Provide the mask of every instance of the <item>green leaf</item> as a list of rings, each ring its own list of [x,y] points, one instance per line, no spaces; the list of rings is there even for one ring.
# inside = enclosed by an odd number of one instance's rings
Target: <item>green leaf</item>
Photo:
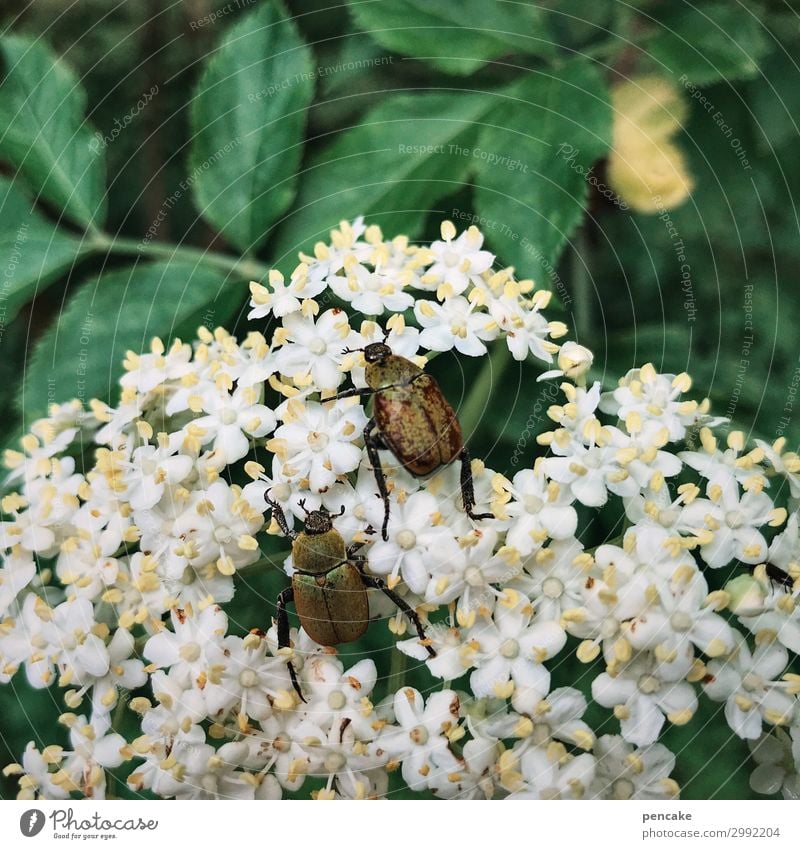
[[[220,272],[202,265],[176,261],[136,266],[109,272],[81,286],[67,304],[66,308],[37,344],[25,374],[24,390],[17,401],[28,419],[45,412],[49,404],[78,398],[86,404],[93,397],[111,401],[116,397],[117,382],[127,350],[142,351],[149,347],[149,340],[157,334],[166,341],[184,321],[219,296],[230,299],[230,292],[221,290],[225,280]]]
[[[264,3],[230,29],[200,78],[191,109],[193,139],[190,158],[194,196],[203,216],[235,246],[248,252],[256,249],[266,238],[269,226],[290,206],[295,193],[295,175],[300,160],[307,109],[313,93],[313,73],[310,52],[299,36],[295,24],[286,17],[279,2]]]
[[[0,325],[5,326],[13,320],[21,307],[71,266],[77,259],[91,250],[89,246],[56,227],[34,210],[32,203],[13,182],[0,177],[0,254],[3,258],[4,266],[0,284]]]
[[[552,54],[553,44],[540,10],[532,3],[510,3],[505,0],[461,0],[457,4],[451,0],[348,0],[357,24],[386,49],[423,60],[449,74],[468,75],[489,61],[509,54],[522,52],[540,56]]]
[[[387,233],[406,233],[412,237],[420,231],[426,214],[442,198],[454,192],[466,179],[475,161],[472,156],[476,129],[497,102],[490,95],[458,91],[393,95],[363,116],[359,124],[342,132],[334,143],[313,157],[304,173],[294,211],[279,231],[273,254],[275,260],[307,248],[343,220],[363,215],[372,223],[381,224]]]
[[[707,3],[696,7],[681,3],[667,5],[658,19],[658,31],[648,44],[648,53],[655,62],[678,77],[685,76],[690,83],[697,86],[704,86],[720,79],[733,80],[753,77],[758,74],[760,58],[767,52],[769,45],[757,16],[743,5],[727,3]]]
[[[607,151],[611,141],[611,112],[607,90],[600,74],[587,61],[575,60],[557,72],[532,74],[507,90],[507,98],[488,119],[477,143],[481,151],[476,177],[476,209],[483,218],[482,228],[501,261],[513,264],[521,276],[553,275],[559,253],[583,216],[588,185],[587,176],[593,162]]]
[[[771,53],[760,65],[764,78],[751,82],[745,99],[752,107],[755,130],[760,151],[768,155],[781,146],[793,146],[798,136],[800,105],[800,88],[797,69],[794,57],[800,47],[796,42],[781,50]]]
[[[0,52],[5,68],[5,76],[0,87],[0,157],[18,168],[35,191],[58,206],[66,216],[85,227],[100,226],[105,213],[104,170],[104,150],[84,118],[86,95],[74,73],[41,42],[18,36],[6,36],[0,40]]]

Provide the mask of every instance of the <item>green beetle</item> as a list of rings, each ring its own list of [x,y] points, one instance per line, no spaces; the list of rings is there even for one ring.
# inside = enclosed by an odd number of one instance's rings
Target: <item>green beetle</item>
[[[368,588],[378,589],[389,597],[411,621],[430,656],[435,657],[436,653],[430,645],[419,617],[403,598],[391,590],[384,581],[363,571],[364,558],[357,555],[361,543],[347,548],[341,535],[333,526],[333,516],[324,509],[307,511],[304,499],[298,503],[306,514],[304,531],[298,533],[289,528],[283,509],[267,493],[265,497],[283,534],[292,540],[292,557],[294,569],[291,586],[279,594],[277,604],[278,649],[290,647],[290,633],[287,605],[293,601],[302,626],[311,639],[323,646],[334,646],[355,641],[366,632],[369,622]],[[288,664],[292,684],[301,701],[305,701],[291,660]]]
[[[466,513],[473,520],[493,518],[493,513],[474,513],[475,499],[469,452],[464,442],[458,418],[434,378],[408,359],[393,353],[383,338],[383,342],[370,343],[362,349],[366,362],[365,378],[368,387],[348,389],[325,400],[330,401],[353,396],[374,398],[373,415],[364,429],[365,444],[384,506],[382,537],[386,541],[390,509],[387,485],[378,450],[389,449],[405,469],[415,476],[424,477],[459,458],[461,462],[461,492]],[[354,353],[349,348],[344,353]]]

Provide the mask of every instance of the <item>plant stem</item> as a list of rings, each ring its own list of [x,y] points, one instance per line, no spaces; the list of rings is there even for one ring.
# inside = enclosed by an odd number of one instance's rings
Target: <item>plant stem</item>
[[[470,438],[489,404],[492,387],[499,382],[502,375],[511,360],[510,352],[501,339],[495,343],[489,356],[485,361],[473,385],[465,402],[458,411],[459,419],[466,441]]]
[[[113,236],[101,232],[91,240],[91,246],[97,250],[106,251],[111,254],[143,256],[156,259],[179,260],[212,266],[228,272],[230,276],[259,280],[268,277],[269,267],[251,259],[238,258],[212,251]]]
[[[119,692],[117,704],[115,708],[112,720],[111,727],[114,732],[120,733],[120,727],[124,716],[125,708],[130,698],[130,693],[124,689]],[[116,780],[113,770],[109,768],[106,769],[106,799],[110,800],[116,798],[116,794],[114,784]]]
[[[124,689],[119,692],[117,703],[112,720],[112,726],[113,730],[119,733],[120,727],[124,714],[125,708],[130,698],[130,693]]]
[[[390,695],[395,693],[403,686],[407,664],[407,655],[395,647],[392,656],[389,676],[387,682],[388,691]]]
[[[574,330],[576,341],[591,348],[590,330],[591,326],[590,316],[591,308],[591,278],[588,266],[588,258],[589,254],[588,241],[585,227],[581,227],[575,238],[576,249],[572,256],[572,287],[574,298],[574,307],[573,311],[574,323]]]

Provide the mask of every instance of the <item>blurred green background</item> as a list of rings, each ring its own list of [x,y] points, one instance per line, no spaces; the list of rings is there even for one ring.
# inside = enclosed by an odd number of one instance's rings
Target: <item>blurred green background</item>
[[[785,437],[797,448],[800,302],[797,293],[800,163],[796,117],[800,103],[800,16],[789,2],[729,2],[548,0],[544,2],[379,0],[331,5],[320,0],[182,0],[4,0],[0,17],[3,80],[0,93],[0,388],[0,446],[9,447],[52,400],[111,398],[125,348],[142,348],[153,335],[190,337],[200,323],[246,333],[247,282],[276,265],[288,274],[298,249],[308,249],[341,219],[363,214],[390,236],[403,231],[422,240],[434,240],[445,217],[464,227],[477,215],[499,262],[557,292],[552,309],[596,355],[594,376],[610,387],[627,369],[651,361],[662,371],[690,371],[698,394],[753,436]],[[678,203],[639,212],[616,176],[626,129],[614,92],[627,81],[656,76],[674,92],[671,161],[642,168],[654,194],[686,175],[692,191]],[[472,452],[506,474],[531,463],[552,395],[535,381],[532,366],[506,362],[483,386],[504,403],[471,404]],[[748,797],[746,750],[706,702],[700,722],[668,732],[686,797]],[[31,693],[18,679],[0,690],[0,762],[14,759],[60,712],[50,693]],[[284,579],[276,571],[237,594],[235,617],[247,626],[260,620]],[[464,402],[479,365],[447,354],[431,364],[452,400]],[[554,672],[559,684],[579,680],[587,671],[564,666]],[[391,636],[373,627],[370,650],[387,649]],[[595,716],[600,733],[617,729],[604,711]],[[14,795],[13,783],[1,779],[0,796]],[[595,523],[593,533],[613,535],[613,527]],[[634,104],[652,99],[644,88]]]

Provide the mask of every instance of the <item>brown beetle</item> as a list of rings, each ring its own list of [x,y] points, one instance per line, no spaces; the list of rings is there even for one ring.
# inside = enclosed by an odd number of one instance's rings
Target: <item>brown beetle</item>
[[[327,401],[356,396],[374,398],[373,414],[364,431],[365,444],[384,506],[382,536],[386,541],[390,507],[387,487],[378,449],[389,449],[405,469],[417,477],[427,476],[458,458],[461,462],[461,492],[466,513],[474,520],[493,518],[491,513],[474,514],[475,500],[469,453],[464,443],[460,425],[455,412],[444,396],[436,380],[407,358],[394,354],[385,341],[368,344],[363,350],[366,363],[365,377],[368,387],[345,390]]]
[[[299,504],[306,513],[305,528],[300,534],[289,528],[283,509],[266,494],[266,499],[283,534],[292,540],[292,558],[293,564],[292,585],[278,595],[277,609],[278,644],[280,649],[291,646],[287,605],[293,601],[302,626],[311,639],[323,646],[332,646],[357,640],[366,632],[369,622],[368,588],[378,589],[389,597],[411,621],[430,656],[435,657],[436,653],[427,640],[420,618],[404,599],[388,587],[383,580],[363,572],[364,558],[356,555],[361,543],[347,548],[341,534],[333,527],[332,516],[324,509],[308,511],[302,499]],[[289,660],[288,667],[292,683],[300,699],[305,702],[293,664]]]

